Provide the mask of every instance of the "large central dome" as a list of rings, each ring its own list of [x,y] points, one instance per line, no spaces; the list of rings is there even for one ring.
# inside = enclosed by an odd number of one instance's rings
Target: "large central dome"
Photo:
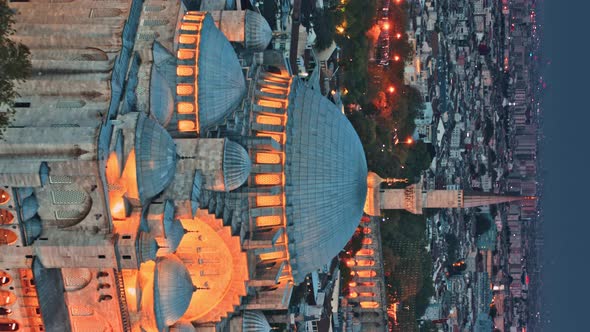
[[[289,249],[295,282],[302,282],[306,274],[315,270],[330,262],[348,242],[357,227],[362,216],[367,188],[367,166],[362,144],[351,124],[336,106],[318,93],[303,86],[299,81],[295,81],[292,90],[295,95],[288,112],[285,173],[286,210],[289,239]]]

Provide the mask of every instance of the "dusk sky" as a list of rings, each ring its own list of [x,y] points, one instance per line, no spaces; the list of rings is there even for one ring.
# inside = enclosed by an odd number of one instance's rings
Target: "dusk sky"
[[[588,42],[590,29],[590,1],[566,1],[544,0],[544,34],[544,58],[551,63],[546,67],[544,79],[547,83],[544,100],[544,131],[546,138],[543,144],[542,156],[545,181],[543,203],[545,226],[545,276],[544,280],[545,304],[550,313],[548,317],[551,321],[548,331],[586,331],[590,314],[590,288],[587,281],[590,276],[590,248],[590,218],[588,214],[590,203],[589,157],[588,139],[590,131],[590,68],[588,61],[590,46]]]

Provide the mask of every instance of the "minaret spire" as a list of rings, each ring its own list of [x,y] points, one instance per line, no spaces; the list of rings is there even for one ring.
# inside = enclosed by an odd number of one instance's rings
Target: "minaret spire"
[[[466,208],[481,206],[485,206],[494,204],[498,204],[522,200],[534,200],[537,198],[533,196],[507,196],[490,194],[480,193],[464,193],[463,197],[464,197],[463,207]]]
[[[405,210],[415,214],[422,214],[423,209],[428,208],[467,208],[497,204],[515,201],[535,199],[534,197],[527,196],[523,197],[519,196],[506,196],[483,193],[466,193],[462,190],[424,190],[422,180],[415,184],[410,185],[402,189],[381,189],[381,183],[393,184],[398,183],[407,183],[408,179],[403,179],[391,178],[383,179],[373,172],[369,172],[367,180],[368,191],[365,206],[365,213],[375,216],[380,215],[382,210]]]

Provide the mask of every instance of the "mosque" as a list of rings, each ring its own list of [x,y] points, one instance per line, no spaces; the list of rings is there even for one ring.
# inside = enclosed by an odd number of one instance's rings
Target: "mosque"
[[[294,286],[335,257],[356,230],[364,211],[373,216],[388,208],[402,208],[416,213],[424,207],[450,203],[457,207],[469,206],[462,192],[436,193],[423,190],[419,184],[395,191],[379,189],[383,179],[368,171],[361,142],[345,116],[330,102],[294,76],[281,53],[267,49],[273,34],[263,16],[251,10],[236,10],[232,0],[204,2],[201,8],[188,1],[142,0],[99,1],[93,0],[28,0],[9,3],[15,13],[14,39],[30,47],[33,76],[19,85],[15,113],[0,142],[0,331],[214,331],[222,325],[228,331],[271,331],[264,312],[286,312]]]

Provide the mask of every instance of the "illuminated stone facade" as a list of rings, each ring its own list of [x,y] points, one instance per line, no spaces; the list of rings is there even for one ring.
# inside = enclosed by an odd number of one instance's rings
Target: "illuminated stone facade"
[[[264,50],[273,35],[261,15],[247,11],[200,12],[187,10],[181,2],[145,1],[94,2],[85,0],[55,2],[14,2],[9,5],[17,12],[14,38],[30,47],[34,76],[18,86],[17,110],[0,143],[0,303],[10,314],[0,318],[0,324],[22,331],[210,331],[225,325],[237,330],[269,330],[263,310],[287,310],[294,285],[331,260],[342,249],[358,225],[366,195],[366,164],[362,146],[350,124],[334,105],[293,77],[280,54]],[[221,3],[209,9],[224,9]]]
[[[342,300],[343,311],[348,325],[357,326],[363,331],[372,332],[385,331],[388,324],[388,318],[386,310],[387,302],[386,298],[387,294],[384,278],[383,258],[380,237],[380,221],[376,218],[363,217],[361,224],[364,234],[364,240],[361,248],[352,258],[345,262],[351,270],[351,281],[346,286],[349,290],[347,295]]]

